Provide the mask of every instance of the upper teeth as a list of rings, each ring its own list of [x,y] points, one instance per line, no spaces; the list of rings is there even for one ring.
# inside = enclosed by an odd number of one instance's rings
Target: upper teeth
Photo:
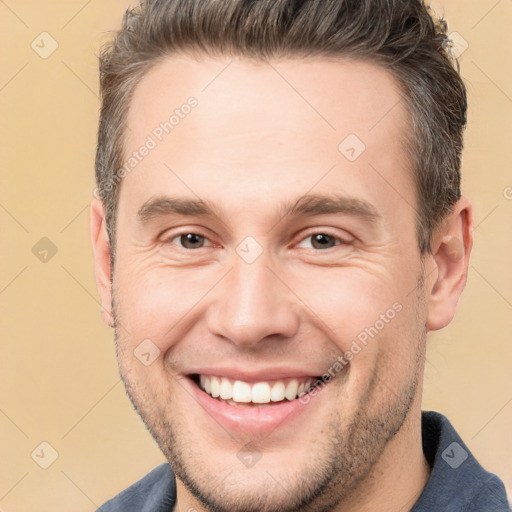
[[[225,400],[232,400],[236,402],[245,403],[265,403],[281,401],[285,399],[292,400],[299,396],[310,389],[314,381],[312,378],[294,379],[286,379],[285,381],[259,382],[251,384],[243,381],[237,380],[233,381],[224,377],[208,376],[200,375],[200,387],[214,398],[219,397]]]

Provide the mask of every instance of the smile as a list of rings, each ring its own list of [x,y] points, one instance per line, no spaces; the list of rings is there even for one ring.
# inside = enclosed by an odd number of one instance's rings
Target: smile
[[[265,381],[250,383],[240,380],[234,380],[226,377],[203,375],[195,375],[196,384],[199,381],[199,387],[212,397],[225,401],[231,405],[269,404],[273,402],[281,402],[285,400],[290,401],[300,397],[312,389],[314,385],[320,379],[311,377],[296,378],[292,378],[270,381]]]
[[[183,383],[205,414],[204,418],[208,423],[212,420],[227,432],[245,434],[263,434],[268,435],[276,429],[286,429],[291,422],[297,425],[296,421],[308,422],[320,411],[328,396],[321,398],[326,393],[325,388],[331,388],[330,383],[325,383],[321,378],[304,372],[276,368],[258,372],[246,372],[229,368],[200,369],[184,375]]]

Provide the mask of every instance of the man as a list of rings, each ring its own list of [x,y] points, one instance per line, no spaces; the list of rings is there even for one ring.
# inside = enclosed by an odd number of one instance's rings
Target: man
[[[441,23],[435,23],[421,0],[149,0],[125,14],[122,30],[101,55],[102,104],[96,165],[98,189],[91,206],[91,235],[104,320],[115,329],[118,364],[128,395],[168,461],[102,507],[101,511],[289,512],[294,511],[507,511],[504,483],[479,465],[444,415],[420,411],[427,333],[450,324],[466,281],[472,238],[472,206],[460,192],[460,156],[466,116],[466,90],[449,56],[449,45]]]

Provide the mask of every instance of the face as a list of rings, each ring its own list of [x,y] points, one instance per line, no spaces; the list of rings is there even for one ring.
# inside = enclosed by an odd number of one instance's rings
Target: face
[[[146,75],[136,89],[129,112],[125,142],[126,160],[136,158],[121,185],[118,208],[117,249],[113,283],[117,349],[120,368],[129,396],[185,488],[199,501],[218,511],[283,511],[332,507],[371,483],[376,469],[419,405],[424,358],[426,309],[421,279],[423,273],[415,229],[415,191],[404,139],[409,120],[396,83],[387,72],[371,64],[356,61],[282,60],[264,64],[241,59],[214,59],[177,56],[164,61]]]

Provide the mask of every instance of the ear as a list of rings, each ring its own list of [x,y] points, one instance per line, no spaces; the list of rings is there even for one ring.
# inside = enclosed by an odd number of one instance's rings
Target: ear
[[[112,299],[111,272],[110,259],[110,246],[106,226],[104,206],[102,201],[94,197],[90,206],[90,236],[93,250],[96,281],[96,285],[100,296],[101,306],[101,315],[104,322],[112,328],[114,324],[111,309]]]
[[[450,323],[453,319],[458,301],[467,281],[469,259],[473,243],[473,215],[472,206],[467,198],[463,197],[453,206],[452,212],[447,218],[440,229],[436,230],[432,238],[432,249],[433,271],[428,271],[431,278],[427,278],[427,298],[428,306],[427,327],[429,331],[441,329]]]

